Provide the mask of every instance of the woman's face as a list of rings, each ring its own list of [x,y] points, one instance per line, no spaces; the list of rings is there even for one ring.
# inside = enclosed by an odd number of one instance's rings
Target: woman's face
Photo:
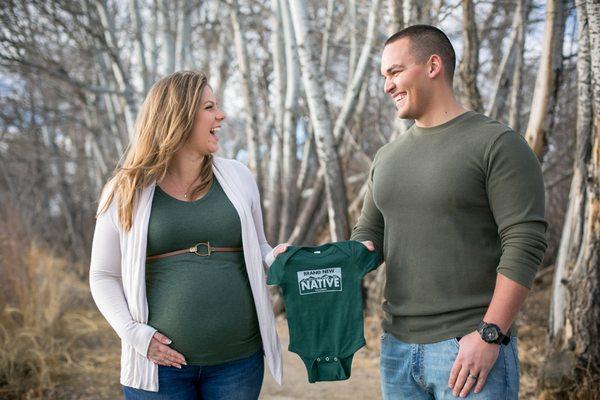
[[[212,89],[207,85],[204,89],[202,95],[199,108],[197,112],[192,131],[187,143],[192,149],[203,155],[215,153],[219,148],[217,134],[225,117],[223,111],[219,109]]]

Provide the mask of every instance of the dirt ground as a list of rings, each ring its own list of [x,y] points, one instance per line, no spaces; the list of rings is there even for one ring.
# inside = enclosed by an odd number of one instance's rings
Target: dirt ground
[[[367,346],[359,350],[355,355],[353,360],[351,378],[345,381],[308,383],[307,372],[304,364],[296,354],[288,351],[289,337],[286,319],[279,318],[278,323],[278,331],[284,352],[283,370],[284,374],[283,383],[280,387],[273,379],[267,371],[266,374],[260,399],[287,400],[309,400],[321,398],[326,399],[375,399],[380,398],[378,357],[379,353],[378,336],[374,337],[373,332],[366,332],[367,340]]]

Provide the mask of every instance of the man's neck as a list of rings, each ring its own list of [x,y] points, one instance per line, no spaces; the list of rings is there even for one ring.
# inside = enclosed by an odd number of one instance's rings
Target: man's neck
[[[429,128],[441,125],[451,120],[468,111],[452,96],[445,101],[443,96],[438,96],[436,101],[435,98],[428,107],[426,112],[422,114],[419,118],[415,119],[416,126],[424,128]]]

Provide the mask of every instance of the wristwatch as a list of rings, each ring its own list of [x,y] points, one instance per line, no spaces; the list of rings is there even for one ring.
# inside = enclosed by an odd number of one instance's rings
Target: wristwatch
[[[494,344],[498,344],[507,345],[510,341],[510,336],[503,334],[498,326],[494,324],[489,324],[484,321],[481,321],[477,328],[477,332],[481,335],[482,340],[488,343]]]

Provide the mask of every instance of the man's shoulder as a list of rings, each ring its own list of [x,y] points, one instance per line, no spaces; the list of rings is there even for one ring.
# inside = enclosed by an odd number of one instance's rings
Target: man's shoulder
[[[507,146],[510,148],[519,147],[524,147],[528,150],[530,149],[525,138],[509,126],[482,114],[478,114],[478,121],[477,123],[481,125],[481,128],[477,130],[479,138],[483,140],[486,145],[486,153],[489,152],[492,147]]]
[[[489,140],[493,141],[504,134],[508,132],[515,134],[517,133],[509,126],[503,123],[493,119],[483,114],[475,112],[472,117],[468,121],[469,131],[476,132],[478,137],[484,140]]]

